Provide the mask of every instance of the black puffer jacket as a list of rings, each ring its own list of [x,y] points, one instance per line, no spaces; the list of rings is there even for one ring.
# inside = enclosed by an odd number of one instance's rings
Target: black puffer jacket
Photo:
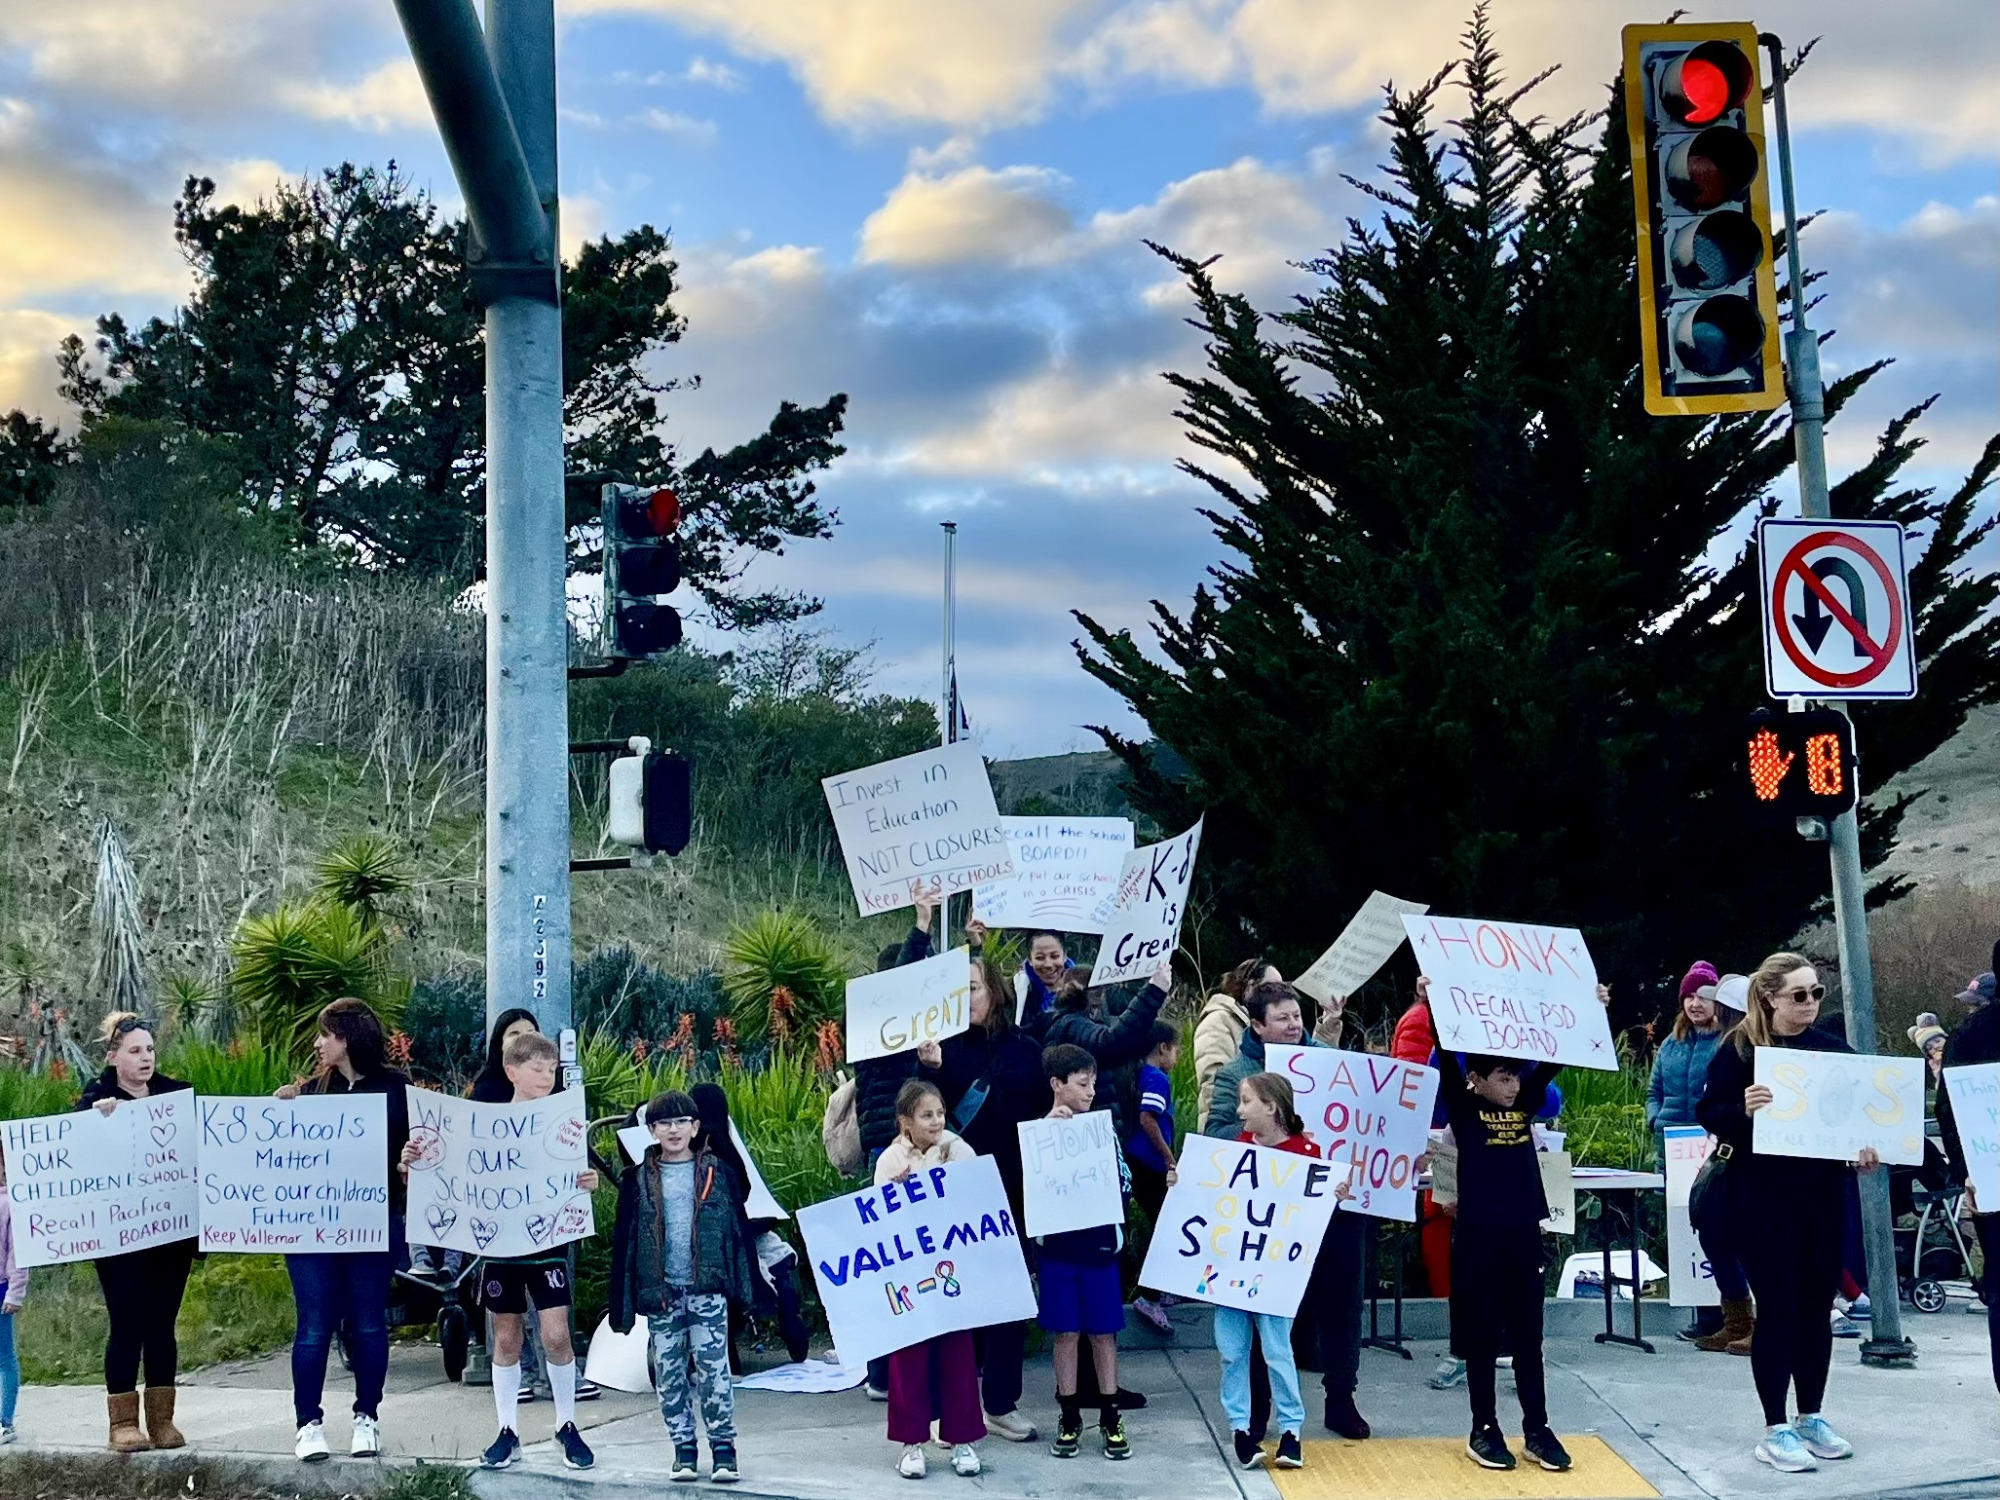
[[[74,1108],[80,1110],[93,1107],[102,1100],[130,1101],[135,1097],[125,1092],[118,1084],[115,1070],[107,1067],[100,1075],[84,1087]],[[191,1084],[156,1071],[149,1081],[149,1097],[191,1089]]]
[[[918,1075],[917,1050],[911,1049],[885,1057],[864,1060],[855,1065],[857,1122],[863,1149],[870,1158],[891,1143],[899,1132],[894,1104],[903,1084]],[[930,935],[914,927],[906,939],[895,968],[922,961],[931,954]]]
[[[660,1152],[656,1144],[622,1179],[619,1186],[609,1282],[609,1318],[615,1330],[628,1333],[638,1317],[666,1311],[672,1290],[667,1284],[663,1236],[665,1220],[660,1179]],[[744,1212],[745,1187],[733,1171],[706,1148],[694,1157],[695,1191],[691,1293],[725,1295],[733,1305],[749,1309],[755,1296],[755,1275]]]
[[[1081,1046],[1095,1058],[1100,1079],[1095,1106],[1112,1110],[1117,1139],[1127,1137],[1123,1096],[1130,1091],[1118,1088],[1113,1075],[1118,1069],[1131,1067],[1147,1056],[1152,1046],[1151,1031],[1168,993],[1150,982],[1112,1022],[1099,1021],[1080,1005],[1056,1010],[1042,1038],[1044,1048],[1066,1043]]]
[[[973,1119],[958,1133],[976,1153],[994,1158],[1011,1202],[1020,1202],[1022,1169],[1017,1125],[1047,1114],[1051,1097],[1048,1084],[1041,1071],[1041,1047],[1031,1037],[1014,1028],[996,1039],[981,1026],[947,1038],[940,1044],[941,1066],[936,1069],[921,1068],[918,1075],[937,1085],[949,1112],[954,1116],[970,1088],[983,1080],[988,1093]]]

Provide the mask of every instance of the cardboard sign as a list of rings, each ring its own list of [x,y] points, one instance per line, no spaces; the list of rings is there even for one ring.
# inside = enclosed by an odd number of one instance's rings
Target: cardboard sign
[[[1415,1160],[1429,1150],[1429,1126],[1440,1080],[1436,1069],[1391,1058],[1334,1049],[1266,1044],[1267,1066],[1292,1083],[1297,1108],[1325,1159],[1355,1163],[1354,1198],[1343,1210],[1414,1223],[1417,1216]]]
[[[925,960],[849,980],[846,986],[846,1060],[851,1063],[898,1053],[963,1032],[969,1028],[970,961],[968,948],[960,947]]]
[[[1771,1087],[1774,1103],[1752,1114],[1754,1149],[1760,1154],[1853,1162],[1864,1147],[1873,1147],[1884,1164],[1915,1165],[1922,1163],[1925,1064],[1922,1059],[1817,1052],[1799,1049],[1758,1047],[1755,1052],[1753,1082]]]
[[[17,1263],[29,1267],[98,1259],[197,1236],[198,1220],[194,1094],[178,1091],[136,1101],[121,1101],[108,1118],[93,1107],[71,1113],[11,1120],[0,1129]]]
[[[1125,860],[1115,891],[1098,908],[1103,920],[1103,940],[1089,980],[1091,987],[1148,977],[1175,952],[1186,907],[1204,821],[1200,820],[1191,828],[1172,840],[1134,850]]]
[[[1347,1173],[1336,1164],[1243,1142],[1225,1141],[1195,1135],[1186,1137],[1178,1163],[1178,1180],[1167,1192],[1139,1279],[1141,1286],[1248,1312],[1295,1317],[1308,1283],[1317,1252],[1335,1211],[1335,1186]]]
[[[1699,1126],[1676,1126],[1664,1130],[1665,1203],[1669,1260],[1669,1298],[1673,1305],[1685,1307],[1716,1306],[1721,1302],[1711,1264],[1690,1221],[1689,1204],[1693,1185],[1702,1165],[1713,1152],[1715,1140]]]
[[[1619,1065],[1604,1005],[1596,997],[1597,974],[1581,933],[1575,929],[1426,915],[1401,919],[1423,973],[1430,977],[1430,1006],[1442,1047],[1455,1052],[1518,1057],[1616,1072]]]
[[[1429,911],[1427,903],[1408,901],[1377,891],[1372,893],[1330,948],[1293,981],[1295,988],[1323,1004],[1336,996],[1351,997],[1374,976],[1408,936],[1400,918],[1423,915]]]
[[[1576,1196],[1572,1155],[1563,1151],[1537,1152],[1537,1159],[1549,1214],[1541,1223],[1541,1228],[1548,1232],[1573,1236],[1576,1232]]]
[[[513,1258],[545,1252],[595,1233],[591,1195],[576,1184],[586,1166],[584,1090],[576,1088],[524,1103],[486,1104],[413,1088],[408,1093],[414,1154],[408,1176],[407,1232],[411,1241],[497,1258]]]
[[[1965,1161],[1962,1165],[1969,1173],[1975,1211],[1984,1212],[2000,1211],[2000,1062],[1947,1067],[1942,1072]]]
[[[1131,819],[1110,817],[1058,818],[1003,816],[999,819],[1015,864],[1014,876],[974,888],[972,916],[992,928],[1045,928],[1062,932],[1099,933],[1103,929],[1095,908],[1115,890],[1126,858],[1136,843]]]
[[[730,1135],[748,1176],[745,1216],[750,1220],[790,1218],[789,1214],[770,1191],[733,1118],[729,1122]],[[630,1162],[639,1163],[655,1140],[643,1122],[644,1106],[634,1111],[634,1123],[619,1129],[616,1136]]]
[[[1023,1171],[1023,1210],[1028,1235],[1036,1238],[1124,1221],[1126,1214],[1112,1114],[1106,1109],[1067,1119],[1043,1118],[1018,1124]]]
[[[912,904],[911,885],[918,881],[940,896],[1011,876],[1016,867],[1001,825],[986,768],[975,743],[962,741],[822,780],[861,915],[890,911]]]
[[[207,1252],[304,1254],[381,1252],[389,1249],[389,1151],[386,1097],[378,1092],[332,1096],[310,1095],[286,1101],[263,1096],[204,1096],[196,1100],[201,1246]]]
[[[858,1364],[944,1333],[1033,1318],[1037,1309],[1018,1230],[995,1162],[980,1156],[946,1166],[920,1168],[905,1179],[801,1208],[797,1219],[841,1362]]]
[[[1434,1204],[1440,1208],[1458,1201],[1458,1184],[1457,1179],[1458,1153],[1455,1141],[1442,1132],[1434,1132],[1430,1143],[1429,1188]]]

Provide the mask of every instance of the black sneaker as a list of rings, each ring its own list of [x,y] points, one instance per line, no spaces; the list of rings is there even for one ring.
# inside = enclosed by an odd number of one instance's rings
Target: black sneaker
[[[1131,1447],[1127,1437],[1122,1417],[1109,1426],[1099,1425],[1104,1445],[1104,1457],[1109,1460],[1122,1460],[1129,1459],[1131,1455]]]
[[[596,1383],[587,1379],[578,1379],[573,1397],[578,1401],[587,1401],[600,1399],[602,1392],[601,1387]]]
[[[676,1482],[693,1482],[699,1478],[698,1447],[694,1442],[675,1443],[669,1479]]]
[[[594,1454],[572,1421],[560,1427],[555,1434],[556,1443],[561,1449],[565,1466],[577,1470],[588,1470],[594,1466]]]
[[[1482,1467],[1497,1470],[1513,1470],[1516,1466],[1516,1459],[1508,1449],[1501,1429],[1496,1424],[1475,1428],[1468,1441],[1466,1451],[1471,1458]]]
[[[730,1484],[738,1482],[740,1474],[735,1447],[731,1442],[712,1443],[711,1448],[712,1461],[710,1481],[719,1484]]]
[[[1274,1461],[1275,1468],[1295,1470],[1303,1468],[1304,1463],[1300,1436],[1296,1433],[1287,1431],[1281,1433]]]
[[[1059,1421],[1056,1435],[1051,1447],[1052,1455],[1060,1458],[1075,1458],[1080,1452],[1082,1426],[1081,1417],[1064,1415]]]
[[[1552,1472],[1564,1472],[1572,1467],[1572,1459],[1549,1426],[1541,1426],[1524,1431],[1523,1446],[1525,1454],[1543,1469]]]
[[[1328,1394],[1323,1422],[1326,1428],[1342,1438],[1355,1441],[1366,1440],[1373,1434],[1371,1427],[1358,1411],[1353,1394],[1337,1395]]]
[[[1265,1457],[1261,1446],[1248,1432],[1239,1430],[1232,1433],[1232,1440],[1235,1458],[1241,1468],[1249,1469],[1261,1466]]]
[[[521,1455],[521,1441],[517,1433],[511,1428],[502,1428],[494,1441],[484,1451],[481,1458],[481,1468],[496,1470],[506,1468],[517,1462]]]

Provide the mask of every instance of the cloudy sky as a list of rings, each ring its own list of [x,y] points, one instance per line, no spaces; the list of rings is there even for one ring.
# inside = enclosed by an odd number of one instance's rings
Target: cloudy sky
[[[1133,726],[1122,705],[1073,665],[1071,608],[1138,625],[1151,598],[1183,603],[1218,551],[1173,463],[1185,454],[1160,370],[1195,363],[1182,295],[1141,239],[1222,258],[1217,274],[1272,307],[1306,284],[1287,264],[1331,243],[1364,203],[1341,174],[1369,175],[1381,147],[1374,115],[1383,81],[1414,82],[1453,56],[1471,0],[565,0],[561,0],[562,206],[568,241],[648,221],[674,234],[691,329],[672,367],[704,378],[671,407],[677,440],[689,451],[751,435],[781,399],[851,394],[850,450],[823,486],[844,521],[836,538],[766,566],[766,577],[823,593],[836,631],[877,641],[885,688],[935,695],[942,519],[961,523],[961,681],[989,754],[1041,754],[1095,744],[1082,724]],[[69,0],[0,4],[0,404],[55,414],[53,345],[103,311],[164,312],[187,284],[172,244],[170,204],[185,173],[203,172],[245,202],[278,180],[343,160],[401,163],[452,206],[458,197],[387,0]],[[1866,452],[1873,418],[1936,391],[1924,476],[1947,484],[1974,456],[2000,408],[2000,13],[1986,0],[1765,0],[1755,20],[1794,43],[1825,37],[1793,92],[1802,205],[1825,213],[1804,239],[1810,263],[1826,270],[1829,374],[1887,353],[1900,361],[1832,445],[1836,466]],[[1544,110],[1596,107],[1617,64],[1618,26],[1672,9],[1617,0],[1495,0],[1492,11],[1514,74],[1559,63]]]

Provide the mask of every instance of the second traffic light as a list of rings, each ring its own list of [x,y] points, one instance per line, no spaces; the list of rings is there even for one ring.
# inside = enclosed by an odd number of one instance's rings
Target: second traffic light
[[[1846,715],[1828,708],[1777,714],[1761,708],[1752,714],[1745,732],[1743,766],[1752,806],[1774,817],[1835,817],[1854,807],[1857,798],[1852,726]]]
[[[610,763],[607,834],[611,840],[652,853],[679,854],[690,843],[692,831],[692,782],[690,762],[673,752],[656,752],[649,749],[615,759]]]
[[[1623,28],[1625,94],[1636,212],[1638,281],[1646,410],[1654,415],[1694,415],[1772,409],[1784,402],[1757,32],[1750,23],[1631,25]]]
[[[667,653],[680,644],[683,634],[679,613],[660,599],[680,586],[682,565],[675,535],[682,513],[678,498],[671,489],[608,484],[602,489],[604,628],[607,655],[617,658],[645,660]]]

